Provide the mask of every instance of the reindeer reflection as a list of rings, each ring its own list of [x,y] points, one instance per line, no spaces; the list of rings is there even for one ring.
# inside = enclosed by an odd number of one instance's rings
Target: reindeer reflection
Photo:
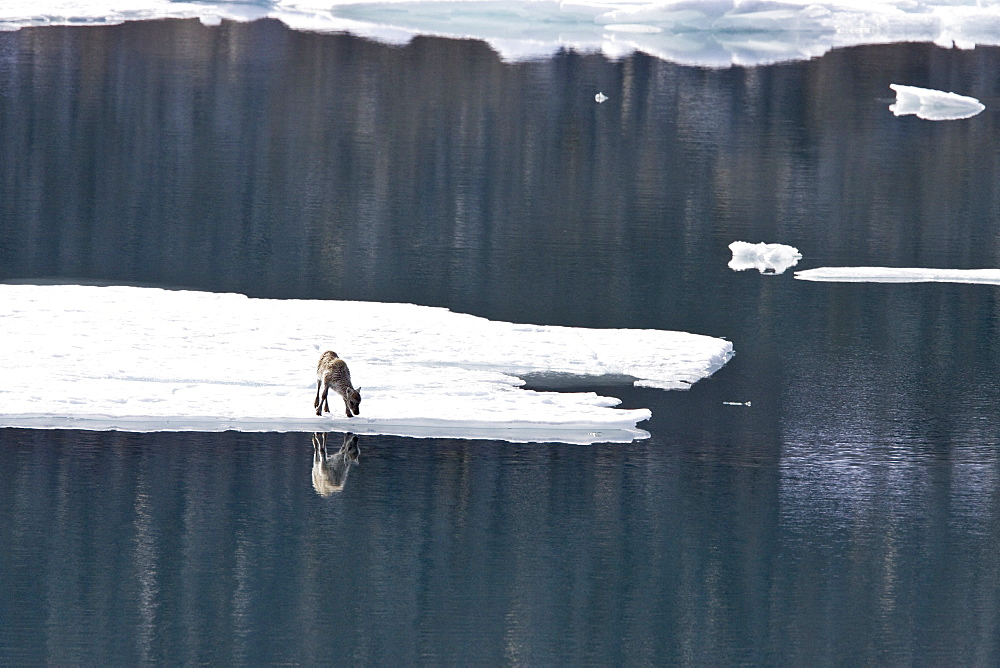
[[[352,433],[345,433],[343,443],[338,452],[330,456],[327,452],[327,434],[316,432],[312,436],[313,450],[312,482],[315,490],[320,496],[326,497],[343,490],[350,468],[357,463],[360,453],[357,436]]]

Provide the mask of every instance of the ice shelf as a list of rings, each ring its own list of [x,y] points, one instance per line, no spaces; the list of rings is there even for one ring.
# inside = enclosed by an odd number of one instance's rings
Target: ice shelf
[[[707,336],[660,330],[590,329],[508,323],[412,304],[341,301],[253,299],[240,295],[136,287],[60,285],[0,285],[0,427],[115,429],[133,431],[352,431],[361,434],[498,439],[507,441],[624,442],[649,436],[636,425],[650,417],[649,409],[618,410],[619,399],[590,392],[546,392],[523,389],[521,375],[570,375],[582,379],[627,378],[639,386],[680,390],[722,367],[733,353],[731,342]],[[346,418],[340,397],[330,394],[331,415],[314,416],[315,370],[320,354],[329,348],[346,360],[363,398],[359,417]]]
[[[763,2],[736,0],[392,0],[369,2],[353,0],[257,0],[250,2],[159,0],[6,0],[0,4],[0,30],[43,25],[111,24],[131,20],[167,18],[196,18],[211,26],[225,20],[246,21],[271,17],[299,30],[351,33],[389,43],[404,44],[418,34],[484,40],[507,61],[549,57],[561,49],[602,53],[615,58],[638,51],[681,64],[716,67],[765,64],[818,57],[833,48],[896,42],[931,42],[943,47],[970,48],[1000,44],[1000,4],[995,0],[868,0],[774,0]]]

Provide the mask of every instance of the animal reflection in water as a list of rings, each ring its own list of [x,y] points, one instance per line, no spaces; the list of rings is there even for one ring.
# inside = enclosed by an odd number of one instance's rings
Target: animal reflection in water
[[[360,451],[358,444],[358,437],[352,433],[345,433],[343,443],[339,450],[331,456],[327,453],[327,433],[317,433],[312,436],[313,450],[312,482],[315,490],[320,496],[326,497],[343,490],[350,468],[358,462]]]

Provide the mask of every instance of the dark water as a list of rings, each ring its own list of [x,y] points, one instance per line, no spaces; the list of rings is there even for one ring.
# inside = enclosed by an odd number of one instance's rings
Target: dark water
[[[0,430],[0,664],[275,663],[322,664],[812,664],[997,665],[1000,661],[1000,336],[1000,300],[993,286],[820,284],[727,269],[731,240],[782,242],[802,250],[800,266],[871,265],[973,268],[1000,266],[1000,50],[898,45],[836,51],[809,63],[719,71],[684,68],[639,55],[617,62],[567,52],[544,62],[503,64],[481,43],[422,39],[400,49],[343,36],[290,32],[274,21],[208,27],[175,21],[0,33],[0,279],[70,278],[236,291],[256,296],[411,301],[507,320],[584,326],[677,328],[731,339],[738,354],[721,372],[684,393],[605,387],[627,405],[652,407],[651,439],[627,445],[567,446],[366,437],[342,490],[323,498],[312,488],[310,434],[145,434]],[[892,117],[890,82],[950,90],[980,98],[988,110],[968,121],[939,123]]]

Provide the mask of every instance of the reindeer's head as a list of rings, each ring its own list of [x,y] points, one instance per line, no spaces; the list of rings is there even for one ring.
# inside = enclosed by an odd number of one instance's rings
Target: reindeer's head
[[[359,415],[359,408],[361,401],[360,389],[349,389],[347,398],[351,409],[354,415]]]

